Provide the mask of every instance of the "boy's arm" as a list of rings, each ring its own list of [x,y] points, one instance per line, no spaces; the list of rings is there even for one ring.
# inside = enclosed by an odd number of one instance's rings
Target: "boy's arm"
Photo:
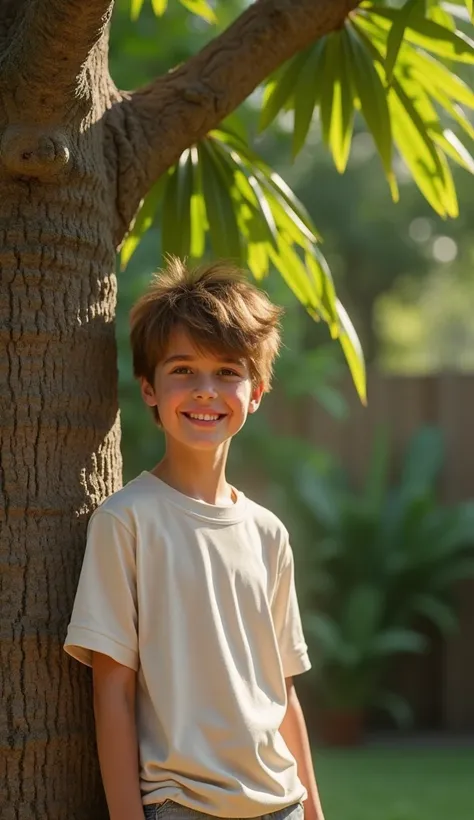
[[[321,805],[313,767],[310,745],[305,720],[292,678],[287,678],[286,681],[288,702],[286,714],[280,729],[281,734],[288,748],[296,760],[299,777],[307,791],[308,796],[305,802],[305,820],[325,820]]]
[[[94,708],[97,743],[101,773],[109,810],[110,820],[143,820],[143,811],[139,781],[139,764],[135,712],[136,673],[133,669],[118,663],[108,656],[94,651],[92,661],[93,672]]]

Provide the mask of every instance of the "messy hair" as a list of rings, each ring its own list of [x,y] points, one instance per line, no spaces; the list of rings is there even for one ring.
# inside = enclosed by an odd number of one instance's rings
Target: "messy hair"
[[[274,362],[280,348],[280,321],[282,310],[271,302],[265,293],[250,283],[244,272],[227,262],[220,261],[190,269],[179,259],[173,257],[168,260],[167,267],[155,275],[146,291],[132,308],[130,316],[130,336],[135,378],[144,378],[152,385],[157,364],[164,358],[172,331],[176,328],[182,328],[199,348],[226,355],[239,356],[247,361],[252,381],[255,385],[262,384],[265,392],[270,390]]]

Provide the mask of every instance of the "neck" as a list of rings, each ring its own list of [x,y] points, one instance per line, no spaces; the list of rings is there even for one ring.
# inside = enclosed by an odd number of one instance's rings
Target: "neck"
[[[232,488],[227,482],[225,474],[229,443],[220,446],[216,451],[206,452],[185,449],[176,442],[167,440],[165,456],[153,470],[153,474],[178,491],[192,498],[211,504],[220,504],[224,505],[232,503]]]

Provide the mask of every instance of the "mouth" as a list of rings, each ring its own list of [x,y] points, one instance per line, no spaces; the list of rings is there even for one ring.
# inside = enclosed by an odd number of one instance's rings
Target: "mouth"
[[[199,425],[206,425],[210,426],[217,423],[227,416],[227,414],[217,413],[202,413],[184,412],[183,415],[189,420],[193,423]]]

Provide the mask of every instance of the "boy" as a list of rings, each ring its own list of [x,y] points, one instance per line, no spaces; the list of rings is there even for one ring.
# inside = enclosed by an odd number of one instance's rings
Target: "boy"
[[[166,454],[152,472],[144,472],[108,499],[91,517],[84,561],[65,647],[67,653],[93,668],[94,706],[99,759],[111,820],[201,820],[205,817],[254,818],[272,814],[273,820],[302,820],[304,799],[307,820],[323,820],[312,764],[306,728],[291,677],[310,668],[294,587],[292,554],[285,528],[274,515],[247,499],[227,482],[225,470],[230,443],[270,386],[272,365],[279,348],[279,310],[240,274],[222,262],[190,272],[175,258],[131,311],[131,340],[135,375],[140,383],[142,396],[165,434]]]

